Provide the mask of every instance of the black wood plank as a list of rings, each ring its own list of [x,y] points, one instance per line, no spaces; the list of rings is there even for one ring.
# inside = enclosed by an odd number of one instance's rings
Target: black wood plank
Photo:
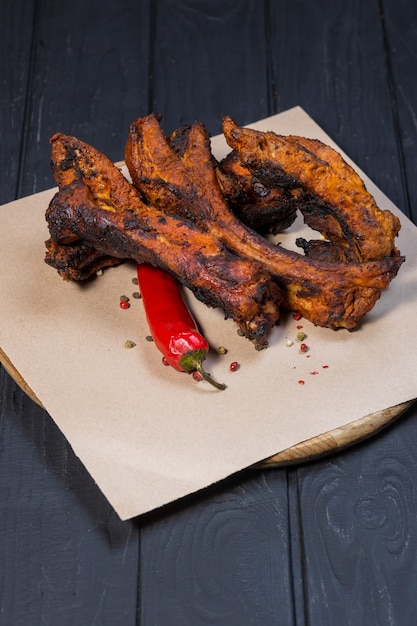
[[[417,541],[415,488],[417,460],[417,430],[415,426],[417,411],[417,405],[393,426],[368,442],[344,453],[298,470],[299,500],[305,563],[305,591],[306,623],[328,626],[338,623],[348,626],[385,626],[414,624],[417,607],[415,584],[417,573]]]
[[[49,138],[57,131],[75,135],[97,147],[115,161],[123,159],[128,127],[133,119],[148,112],[149,86],[149,13],[147,1],[125,0],[76,0],[57,2],[50,0],[39,0],[34,32],[33,59],[30,80],[29,105],[26,117],[25,142],[22,158],[22,175],[19,182],[19,195],[27,195],[54,185],[49,168]]]
[[[205,123],[211,135],[220,133],[222,116],[229,113],[242,124],[254,121],[270,114],[270,107],[268,43],[265,26],[267,17],[264,0],[230,0],[198,2],[194,0],[156,0],[153,17],[155,36],[154,43],[153,82],[152,99],[155,112],[162,114],[162,125],[168,133],[180,125],[189,123],[197,119]]]
[[[139,530],[134,522],[121,523],[48,415],[25,397],[8,375],[1,371],[0,492],[0,623],[25,625],[42,624],[136,624]],[[148,3],[131,1],[79,2],[23,1],[2,3],[2,14],[8,17],[0,26],[5,38],[2,42],[1,82],[14,106],[2,129],[2,146],[13,164],[5,170],[9,185],[0,190],[1,202],[54,185],[49,170],[49,136],[58,130],[78,135],[102,149],[115,159],[122,158],[128,124],[137,115],[148,111],[148,64],[149,28]],[[13,66],[6,51],[20,62]]]
[[[384,33],[378,1],[348,0],[342,3],[323,0],[309,3],[302,0],[295,0],[289,3],[271,3],[272,44],[273,48],[273,71],[276,83],[278,109],[285,109],[298,104],[306,110],[377,185],[401,208],[406,204],[401,165],[401,158],[396,137],[396,127],[393,115],[389,82],[389,67],[385,52]]]
[[[189,503],[176,506],[171,514],[151,516],[152,523],[143,523],[141,535],[141,625],[172,626],[218,624],[231,626],[252,625],[274,626],[278,624],[295,625],[293,610],[293,574],[298,564],[293,564],[292,539],[289,529],[289,507],[287,478],[284,471],[265,471],[229,480],[197,497],[191,498]]]
[[[6,0],[0,3],[0,22],[1,26],[0,47],[0,73],[1,77],[0,100],[1,111],[0,120],[0,135],[1,139],[0,158],[0,204],[15,200],[17,192],[17,183],[20,167],[24,120],[27,103],[26,99],[30,68],[32,33],[35,11],[35,3],[31,0],[22,0],[18,3],[11,0]]]
[[[390,73],[390,85],[392,92],[393,112],[398,128],[399,149],[404,168],[405,178],[406,198],[402,210],[417,223],[417,189],[415,173],[417,169],[417,88],[415,77],[417,73],[417,7],[416,3],[401,0],[397,3],[382,1],[382,6]]]
[[[63,626],[77,624],[102,624],[126,626],[136,624],[138,537],[138,527],[132,522],[121,522],[45,411],[36,405],[23,393],[0,366],[0,625],[32,626],[36,624],[59,624]]]
[[[414,532],[409,527],[413,512],[413,482],[415,478],[415,458],[405,453],[416,436],[414,420],[402,421],[402,429],[393,429],[345,454],[336,456],[332,460],[307,466],[297,471],[303,564],[304,602],[297,603],[298,610],[304,607],[299,624],[413,624],[414,602],[402,614],[401,607],[412,594],[415,571]],[[390,82],[392,63],[387,53],[387,43],[378,3],[349,2],[345,3],[316,2],[312,3],[293,2],[290,9],[274,3],[273,40],[277,51],[275,70],[279,108],[301,104],[401,209],[407,210],[407,189],[404,183],[404,161],[397,131],[398,127]],[[403,58],[404,83],[412,80],[412,49],[405,41],[402,52],[408,51],[408,64]],[[392,12],[398,20],[398,6],[391,5]],[[292,37],[284,37],[292,25]],[[387,23],[387,32],[391,33],[392,24]]]
[[[416,404],[399,422],[365,444],[331,459],[298,470],[300,512],[305,560],[305,593],[306,623],[334,624],[336,620],[344,624],[375,624],[379,626],[415,623],[416,602],[414,587],[417,566],[415,516],[415,498],[417,434],[416,420],[417,408]],[[372,161],[382,163],[389,188],[403,190],[398,195],[401,209],[416,221],[417,215],[412,204],[416,191],[414,169],[417,140],[415,117],[416,88],[414,78],[415,68],[417,16],[415,4],[407,2],[397,3],[383,2],[381,14],[385,56],[379,55],[380,62],[384,64],[389,94],[392,131],[381,138],[391,147],[380,154],[372,151]],[[379,115],[388,106],[382,102]],[[388,120],[387,111],[382,115]]]

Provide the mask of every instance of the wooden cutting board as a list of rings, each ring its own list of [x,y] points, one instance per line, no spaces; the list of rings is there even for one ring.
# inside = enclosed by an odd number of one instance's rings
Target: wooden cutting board
[[[326,433],[321,434],[311,439],[299,443],[276,454],[255,465],[260,468],[276,467],[309,461],[345,448],[372,436],[390,424],[409,408],[416,400],[412,400],[369,415]],[[39,405],[43,406],[40,400],[15,368],[8,357],[0,348],[0,361],[4,368],[26,394]]]
[[[288,465],[308,461],[341,450],[370,437],[390,424],[409,408],[416,400],[411,400],[369,415],[338,428],[298,444],[280,452],[257,464],[258,467],[270,467]]]

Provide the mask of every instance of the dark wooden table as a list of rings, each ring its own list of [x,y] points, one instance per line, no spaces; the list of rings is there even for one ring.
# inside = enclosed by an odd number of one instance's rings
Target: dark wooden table
[[[76,457],[48,414],[33,403],[0,367],[0,626],[115,626],[292,625],[413,626],[417,623],[417,406],[381,433],[342,453],[296,467],[242,473],[211,489],[142,518],[121,522]],[[122,159],[127,127],[134,118],[154,110],[161,114],[166,132],[195,119],[205,122],[212,135],[219,132],[222,115],[229,113],[242,125],[300,104],[398,206],[417,223],[417,4],[412,0],[3,0],[0,4],[1,204],[54,185],[49,168],[49,137],[57,130],[76,135],[96,146],[115,160]]]

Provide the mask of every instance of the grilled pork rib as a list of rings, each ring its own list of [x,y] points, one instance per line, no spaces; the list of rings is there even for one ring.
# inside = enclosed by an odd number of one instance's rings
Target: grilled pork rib
[[[181,141],[175,135],[166,138],[154,114],[138,119],[131,124],[125,152],[125,160],[135,186],[152,205],[194,221],[199,227],[215,235],[226,247],[242,257],[260,262],[278,281],[284,293],[284,303],[287,308],[298,311],[316,325],[332,328],[355,329],[365,314],[372,309],[384,289],[396,275],[404,259],[390,241],[387,246],[387,255],[375,260],[344,262],[310,258],[273,244],[243,224],[230,210],[221,193],[210,148],[210,139],[203,125],[197,122],[181,131]],[[248,137],[246,154],[243,150],[240,131],[230,119],[225,118],[224,131],[230,147],[238,152],[242,163],[262,180],[263,166],[259,155],[263,150],[262,136]],[[280,183],[292,188],[300,187],[300,181],[276,166],[275,184]],[[250,157],[250,148],[258,150],[255,168]]]
[[[229,116],[223,119],[223,131],[230,146],[238,153],[241,164],[267,185],[277,185],[282,188],[299,190],[298,209],[303,213],[305,221],[311,228],[319,231],[329,241],[343,248],[346,258],[352,261],[373,260],[391,256],[399,256],[395,244],[395,239],[400,229],[400,221],[391,211],[379,209],[374,198],[367,190],[361,178],[336,150],[318,140],[295,136],[282,136],[272,132],[264,132],[238,127]]]
[[[281,187],[274,187],[267,185],[242,165],[238,153],[233,150],[216,165],[216,173],[222,194],[235,215],[245,224],[260,234],[278,234],[291,226],[296,219],[300,192],[297,188],[289,189]]]
[[[65,279],[83,280],[91,276],[101,267],[117,264],[125,259],[154,264],[172,273],[202,301],[209,306],[222,308],[226,318],[232,318],[247,337],[259,348],[266,344],[271,329],[279,320],[280,291],[273,279],[260,263],[240,257],[225,247],[216,236],[178,215],[171,215],[142,201],[139,193],[110,160],[94,148],[76,138],[57,133],[52,139],[52,170],[59,189],[49,205],[46,216],[50,233],[45,260]]]

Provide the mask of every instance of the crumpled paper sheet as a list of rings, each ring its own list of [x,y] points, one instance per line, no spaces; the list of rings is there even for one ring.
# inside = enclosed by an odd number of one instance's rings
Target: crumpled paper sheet
[[[208,309],[188,294],[195,317],[214,349],[206,363],[211,375],[227,384],[227,391],[218,391],[205,383],[196,383],[192,377],[161,365],[161,354],[144,338],[149,334],[140,300],[133,299],[135,267],[130,263],[109,270],[88,285],[64,282],[44,261],[44,241],[49,238],[44,213],[55,188],[0,207],[2,231],[0,290],[0,347],[54,419],[93,478],[123,520],[134,517],[206,487],[284,449],[381,410],[417,397],[417,334],[414,329],[417,306],[417,228],[360,172],[381,208],[387,208],[399,215],[403,226],[397,243],[406,260],[397,276],[356,333],[316,328],[304,320],[297,322],[289,315],[272,333],[269,349],[257,352],[248,341],[238,336],[233,321],[224,321],[222,311]],[[282,133],[314,137],[332,145],[331,140],[300,107],[295,108],[250,126]],[[299,221],[279,240],[291,248],[296,237],[305,234],[305,226]],[[285,342],[295,339],[298,324],[303,326],[310,352],[300,353],[296,340],[290,348]],[[222,137],[215,137],[211,145],[218,159],[229,151]],[[120,295],[130,296],[131,307],[125,311],[119,308]],[[240,367],[235,373],[229,370],[230,361],[239,361]],[[229,350],[225,356],[217,355],[216,347],[223,345]],[[125,349],[125,340],[135,341],[136,348]]]

